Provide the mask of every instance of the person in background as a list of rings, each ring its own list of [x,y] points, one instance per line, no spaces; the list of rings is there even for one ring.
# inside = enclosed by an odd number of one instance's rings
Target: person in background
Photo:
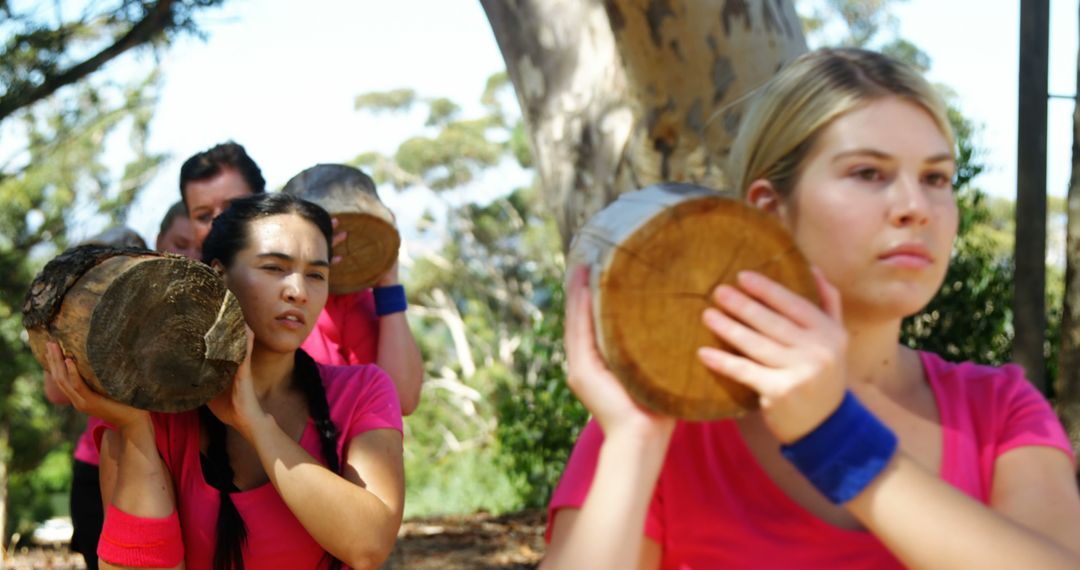
[[[734,286],[717,286],[701,320],[731,351],[703,346],[696,356],[705,367],[748,386],[758,394],[760,409],[733,420],[685,423],[644,410],[635,403],[600,358],[595,343],[586,268],[573,270],[567,296],[566,339],[569,385],[594,416],[579,439],[550,504],[544,568],[1080,568],[1080,505],[1072,447],[1052,409],[1015,365],[995,367],[953,362],[899,343],[901,320],[925,307],[943,282],[959,223],[954,189],[955,145],[945,106],[932,86],[909,66],[872,51],[818,50],[795,59],[755,94],[732,148],[730,173],[747,202],[783,222],[815,270],[821,307],[756,272],[740,272]]]
[[[235,199],[265,192],[266,183],[259,167],[242,146],[231,140],[190,156],[181,167],[179,181],[181,200],[187,209],[197,250],[210,231],[212,222]]]
[[[194,232],[186,208],[181,200],[172,205],[166,213],[161,222],[155,244],[156,251],[173,253],[190,258],[198,258],[198,251],[195,246]]]

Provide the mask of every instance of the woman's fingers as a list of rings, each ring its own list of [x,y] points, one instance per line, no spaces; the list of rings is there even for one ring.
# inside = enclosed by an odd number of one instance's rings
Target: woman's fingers
[[[578,266],[572,270],[568,284],[567,305],[565,324],[564,342],[569,366],[570,379],[576,380],[583,366],[588,366],[596,358],[593,336],[591,310],[591,301],[588,288],[588,266]]]
[[[237,377],[250,377],[250,370],[254,338],[254,333],[250,326],[245,323],[246,349],[245,357],[237,371]]]
[[[71,369],[68,368],[67,363],[68,359],[64,358],[62,351],[57,343],[49,341],[46,346],[46,356],[48,372],[57,386],[61,391],[76,408],[80,408],[83,404],[83,399],[76,389],[71,380]],[[72,369],[75,365],[72,361]]]
[[[826,278],[821,270],[817,267],[813,267],[812,272],[814,276],[822,303],[822,307],[826,314],[838,323],[843,322],[842,315],[842,305],[840,293]]]
[[[698,358],[706,367],[715,372],[747,386],[759,394],[768,394],[772,389],[774,384],[772,370],[750,359],[711,347],[700,347],[697,352]]]
[[[709,308],[704,311],[702,319],[707,328],[738,353],[745,355],[766,366],[778,366],[784,364],[786,353],[786,346],[780,344],[771,338],[714,308]]]
[[[809,329],[821,324],[823,311],[815,304],[765,276],[752,271],[741,271],[736,278],[736,282],[745,292],[768,308],[775,314],[803,329]]]

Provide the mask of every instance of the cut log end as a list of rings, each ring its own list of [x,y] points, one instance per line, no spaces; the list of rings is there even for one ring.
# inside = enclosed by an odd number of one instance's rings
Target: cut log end
[[[393,224],[379,217],[363,213],[339,213],[337,231],[347,231],[346,240],[334,247],[334,256],[341,256],[341,261],[333,266],[330,273],[330,292],[334,294],[344,294],[363,290],[375,284],[393,265],[397,261],[400,244],[400,236]]]
[[[90,364],[100,381],[102,390],[113,399],[143,409],[164,412],[184,411],[201,405],[224,391],[245,355],[246,347],[241,310],[218,275],[202,263],[176,258],[162,258],[137,264],[114,279],[93,310],[86,343]]]
[[[711,304],[710,294],[721,283],[733,284],[738,271],[755,270],[781,283],[801,295],[817,302],[816,286],[809,267],[784,228],[772,218],[751,207],[709,191],[687,192],[682,185],[674,185],[676,192],[653,188],[625,195],[591,220],[578,236],[572,256],[592,264],[592,282],[598,346],[608,364],[637,401],[654,411],[691,420],[711,420],[736,416],[757,407],[756,393],[737,382],[709,371],[695,356],[699,346],[714,346],[729,350],[701,322],[703,310]]]

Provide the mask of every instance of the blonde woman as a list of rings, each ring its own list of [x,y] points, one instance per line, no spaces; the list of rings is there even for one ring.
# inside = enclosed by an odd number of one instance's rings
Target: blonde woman
[[[577,268],[569,283],[566,338],[570,385],[594,415],[578,443],[550,505],[546,568],[1080,568],[1080,505],[1070,444],[1045,399],[1032,388],[1019,368],[955,364],[899,344],[900,320],[924,307],[942,284],[959,221],[952,185],[955,170],[954,141],[942,102],[925,80],[908,66],[876,53],[857,50],[823,50],[803,55],[783,70],[756,96],[732,151],[732,173],[747,201],[783,222],[816,270],[823,307],[817,307],[757,273],[741,273],[736,287],[718,286],[702,322],[741,354],[702,348],[697,355],[706,366],[746,384],[759,394],[760,410],[737,420],[692,423],[656,416],[635,405],[600,360],[595,346],[585,272]]]

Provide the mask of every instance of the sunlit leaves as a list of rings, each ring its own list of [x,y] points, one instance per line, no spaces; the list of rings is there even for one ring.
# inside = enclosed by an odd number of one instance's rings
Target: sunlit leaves
[[[373,92],[360,95],[356,97],[354,104],[356,110],[376,113],[381,112],[407,111],[417,100],[417,95],[413,89],[398,89],[384,92]]]

